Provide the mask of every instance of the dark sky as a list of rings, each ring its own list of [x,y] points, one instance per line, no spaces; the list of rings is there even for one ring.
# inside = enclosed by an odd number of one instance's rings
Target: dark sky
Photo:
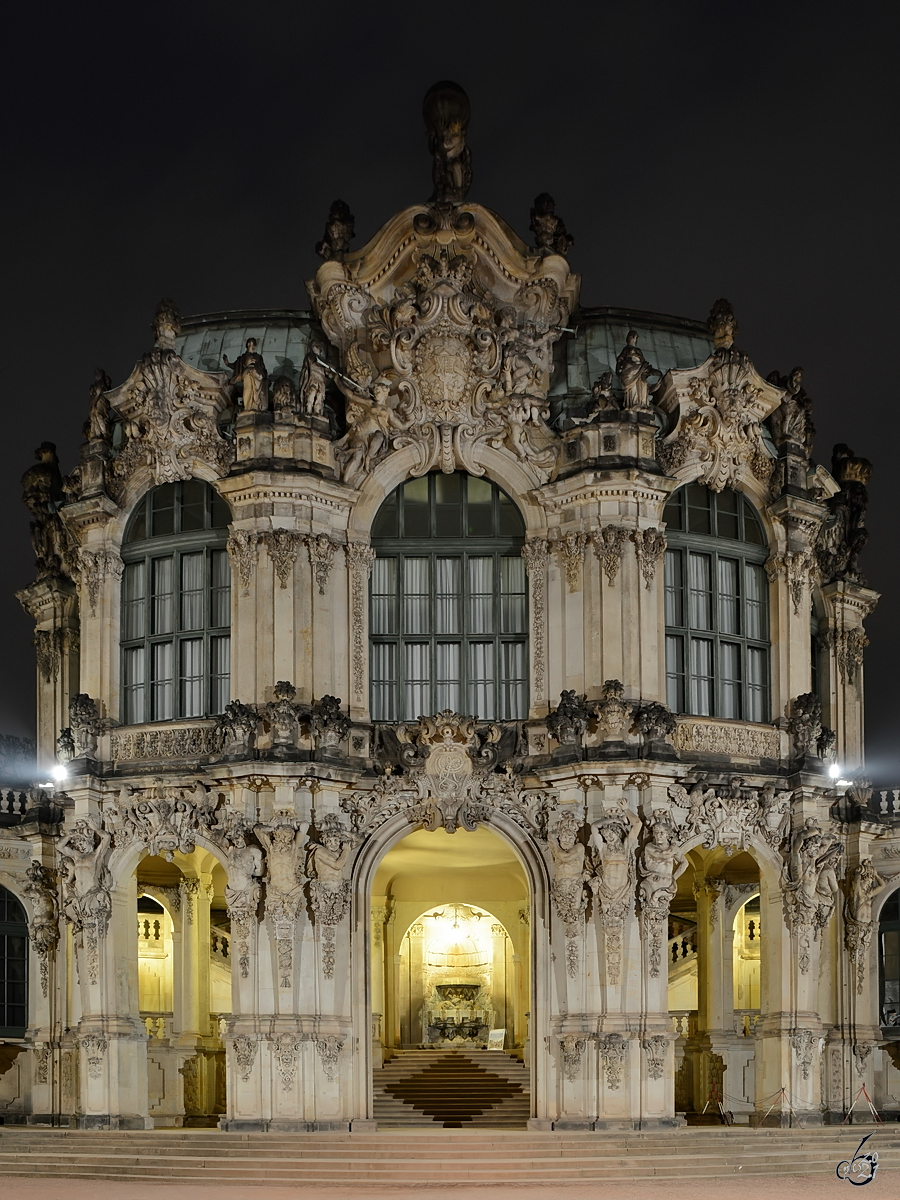
[[[900,434],[896,381],[897,237],[896,32],[884,3],[679,3],[460,4],[194,0],[168,4],[19,5],[5,21],[4,106],[5,415],[0,478],[1,629],[0,732],[31,734],[34,672],[30,622],[11,594],[33,578],[26,512],[18,483],[39,441],[57,442],[64,471],[75,465],[93,369],[101,364],[119,384],[151,341],[149,326],[158,298],[171,294],[185,314],[234,308],[309,306],[304,285],[318,264],[313,249],[335,196],[350,202],[361,246],[394,211],[428,197],[431,176],[420,102],[430,83],[451,77],[470,93],[474,183],[468,197],[495,210],[526,238],[532,198],[548,189],[576,242],[569,261],[583,277],[582,300],[703,318],[720,294],[733,301],[740,323],[738,342],[764,374],[802,364],[818,430],[816,457],[829,466],[832,443],[843,440],[875,463],[864,570],[884,598],[868,622],[867,689],[870,769],[879,780],[900,784],[900,585],[896,516]]]

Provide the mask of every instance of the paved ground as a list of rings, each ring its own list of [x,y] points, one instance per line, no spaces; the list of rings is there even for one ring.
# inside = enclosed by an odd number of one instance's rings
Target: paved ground
[[[114,1182],[97,1180],[51,1179],[16,1180],[0,1176],[0,1197],[4,1200],[350,1200],[386,1200],[390,1197],[420,1196],[427,1200],[548,1200],[548,1189],[527,1187],[435,1187],[426,1189],[385,1187],[258,1187],[191,1184]],[[672,1181],[639,1180],[629,1183],[612,1182],[606,1185],[569,1185],[558,1188],[558,1200],[749,1200],[836,1200],[856,1194],[849,1183],[826,1174],[784,1177],[760,1176]],[[864,1195],[865,1200],[896,1200],[900,1195],[898,1172],[879,1172]]]

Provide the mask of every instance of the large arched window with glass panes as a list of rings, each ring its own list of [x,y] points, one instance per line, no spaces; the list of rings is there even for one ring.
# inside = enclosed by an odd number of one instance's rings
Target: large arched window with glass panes
[[[767,553],[763,528],[755,509],[744,496],[730,489],[716,494],[696,482],[681,489],[670,498],[665,511],[668,545],[665,557],[665,605],[667,704],[675,712],[761,722],[771,721],[768,582],[764,565]]]
[[[28,944],[26,915],[22,905],[14,895],[0,885],[0,1037],[24,1037],[28,1022],[27,969]]]
[[[460,473],[436,473],[408,481],[386,498],[373,523],[372,542],[376,555],[371,580],[370,613],[370,668],[372,717],[377,721],[407,720],[449,709],[487,720],[522,719],[528,714],[527,594],[523,556],[524,519],[513,502],[494,482]]]
[[[896,1033],[900,1032],[900,888],[891,894],[883,905],[880,915],[879,928],[880,1022],[883,1028],[890,1029]]]
[[[162,485],[144,496],[129,521],[122,552],[124,568],[122,587],[121,630],[123,721],[128,724],[215,715],[223,711],[230,697],[230,569],[226,545],[230,513],[227,503],[206,483],[197,479]]]

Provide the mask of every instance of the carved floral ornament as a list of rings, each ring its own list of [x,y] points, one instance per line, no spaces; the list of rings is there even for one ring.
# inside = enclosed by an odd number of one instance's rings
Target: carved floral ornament
[[[553,346],[577,297],[578,282],[561,256],[535,254],[479,205],[462,210],[409,209],[395,217],[363,251],[325,262],[309,286],[322,326],[339,353],[341,374],[336,379],[347,399],[348,434],[334,447],[344,481],[356,487],[390,451],[408,448],[412,451],[414,477],[435,469],[483,474],[481,448],[503,449],[521,462],[536,483],[545,482],[557,461],[556,440],[545,425]]]

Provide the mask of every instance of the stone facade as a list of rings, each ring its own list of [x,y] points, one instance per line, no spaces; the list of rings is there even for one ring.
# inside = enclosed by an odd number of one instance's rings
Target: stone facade
[[[579,282],[565,258],[571,240],[546,195],[534,202],[531,247],[489,210],[465,200],[472,163],[449,147],[435,132],[435,197],[398,214],[358,251],[347,205],[333,205],[310,293],[313,313],[181,322],[171,301],[159,305],[152,345],[123,384],[95,381],[82,461],[65,480],[46,444],[25,480],[39,574],[19,598],[36,623],[39,762],[66,766],[58,788],[0,804],[0,883],[24,904],[30,927],[30,1013],[0,1087],[6,1120],[41,1121],[62,1113],[84,1128],[206,1123],[247,1130],[363,1129],[371,1119],[371,1073],[391,1047],[419,1039],[389,1017],[392,969],[417,918],[372,890],[379,862],[408,833],[493,831],[516,856],[524,878],[522,902],[504,909],[479,987],[442,1003],[470,1003],[472,1029],[488,1024],[484,982],[517,963],[507,1023],[531,1068],[533,1128],[666,1127],[719,1089],[739,1120],[764,1111],[783,1085],[804,1121],[841,1118],[863,1082],[880,1106],[900,1106],[878,1011],[877,915],[900,855],[899,815],[872,807],[863,773],[863,621],[878,599],[858,572],[869,465],[838,446],[831,474],[810,459],[809,402],[796,376],[763,378],[735,341],[734,313],[718,301],[707,325],[615,310],[578,310]],[[370,716],[370,590],[373,518],[399,485],[434,472],[465,474],[497,483],[522,513],[528,608],[528,706],[521,719],[486,721],[452,711],[384,727]],[[229,505],[231,702],[211,716],[127,724],[122,673],[123,548],[135,507],[153,487],[202,479]],[[667,500],[690,483],[748,498],[764,530],[769,617],[768,708],[761,722],[669,711],[666,686],[664,568]],[[281,330],[304,358],[269,354],[261,329]],[[226,364],[220,350],[250,331],[243,354]],[[670,362],[652,366],[641,346],[670,347]],[[471,894],[468,920],[498,912]],[[814,681],[809,648],[812,631],[820,648]]]

